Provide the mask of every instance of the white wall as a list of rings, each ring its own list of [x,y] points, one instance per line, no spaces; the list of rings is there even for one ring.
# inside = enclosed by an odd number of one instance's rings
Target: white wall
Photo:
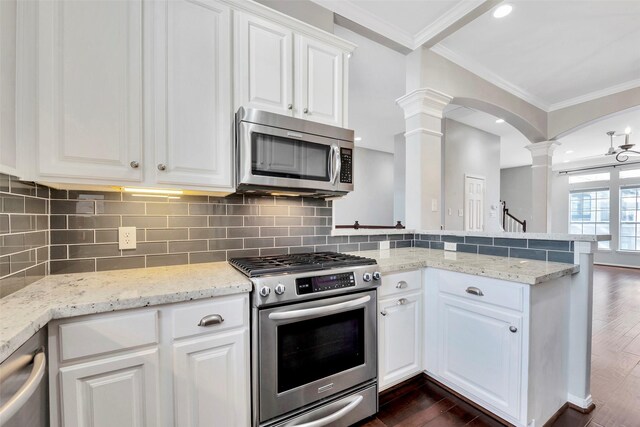
[[[484,211],[485,223],[485,231],[500,231],[499,216],[499,210],[491,210],[492,205],[499,206],[500,196],[500,138],[497,136],[447,118],[444,122],[444,204],[445,230],[463,230],[464,218],[458,215],[458,210],[464,208],[464,175],[467,174],[485,177],[485,207]],[[448,213],[449,207],[453,213]]]
[[[404,134],[401,133],[395,136],[394,171],[394,222],[401,221],[406,227],[405,210],[406,179],[405,162],[406,150]]]
[[[354,130],[357,137],[363,138],[357,143],[358,146],[392,153],[394,149],[394,136],[399,133],[403,133],[405,128],[404,118],[402,109],[396,105],[395,100],[405,94],[405,57],[401,54],[344,28],[336,25],[334,29],[335,34],[358,45],[349,60],[349,88],[348,127]]]
[[[354,191],[343,197],[333,201],[334,211],[333,221],[335,225],[351,225],[357,220],[362,225],[395,225],[394,216],[394,154],[363,148],[356,148],[354,154]]]
[[[500,174],[500,199],[506,202],[506,206],[511,214],[520,220],[525,220],[530,221],[532,216],[532,198],[531,194],[532,188],[532,181],[531,166],[516,167],[501,169]]]

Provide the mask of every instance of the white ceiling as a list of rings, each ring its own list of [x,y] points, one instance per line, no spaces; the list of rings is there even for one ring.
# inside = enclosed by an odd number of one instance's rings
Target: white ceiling
[[[468,108],[451,104],[446,107],[445,112],[446,117],[501,137],[500,168],[507,168],[527,165],[531,165],[531,153],[524,147],[530,144],[530,141],[514,127],[505,122],[500,124],[496,123],[497,118],[489,114]]]
[[[478,75],[543,109],[549,111],[593,99],[640,85],[640,0],[510,0],[514,11],[505,18],[495,19],[489,11],[452,34],[431,49]],[[415,48],[428,40],[482,3],[480,0],[312,0],[335,12],[411,49]]]
[[[599,164],[605,162],[614,162],[614,158],[610,156],[604,156],[610,145],[606,131],[615,131],[623,134],[625,127],[630,127],[632,131],[630,142],[640,146],[640,106],[614,115],[594,123],[558,140],[560,144],[554,151],[553,164],[559,167],[586,164]],[[507,168],[527,165],[531,165],[531,156],[528,150],[524,147],[530,143],[520,132],[506,122],[501,124],[494,123],[497,118],[489,114],[468,108],[450,104],[445,110],[445,116],[452,119],[496,135],[501,136],[501,157],[500,168]],[[614,138],[614,148],[623,143],[624,137]]]
[[[606,152],[610,145],[610,140],[607,131],[615,131],[618,133],[623,133],[626,127],[630,127],[632,132],[629,142],[637,144],[636,148],[640,146],[640,106],[622,112],[600,121],[594,123],[558,140],[562,144],[554,150],[553,161],[554,165],[560,165],[577,161],[596,159],[600,159],[609,161],[613,161],[613,156],[603,156]],[[614,138],[614,148],[624,143],[624,137]],[[573,151],[573,153],[567,153],[567,151]]]

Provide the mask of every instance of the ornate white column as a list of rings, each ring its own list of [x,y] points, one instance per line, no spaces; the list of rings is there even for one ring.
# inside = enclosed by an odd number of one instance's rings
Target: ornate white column
[[[546,141],[531,144],[525,147],[531,152],[533,160],[532,167],[532,186],[531,193],[532,201],[531,224],[527,226],[527,231],[532,232],[539,232],[546,233],[551,231],[551,190],[550,186],[552,181],[552,157],[554,149],[561,144],[556,141]]]
[[[405,215],[407,228],[419,230],[439,230],[441,225],[442,193],[442,164],[444,160],[442,150],[442,120],[444,108],[451,101],[452,97],[432,89],[425,88],[415,90],[400,98],[396,102],[403,109],[406,123],[405,142],[406,146],[405,173],[406,184],[405,189]]]

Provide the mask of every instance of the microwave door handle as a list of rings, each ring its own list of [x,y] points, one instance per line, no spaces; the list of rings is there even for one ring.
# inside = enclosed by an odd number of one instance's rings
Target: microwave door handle
[[[328,153],[327,166],[328,164],[329,179],[331,183],[333,182],[334,170],[334,150],[332,145]]]
[[[366,303],[371,300],[371,296],[367,295],[359,298],[335,304],[305,309],[287,311],[270,313],[268,317],[272,320],[287,320],[294,319],[316,315],[322,315],[343,309],[355,307]]]
[[[337,145],[333,145],[332,147],[332,151],[334,159],[334,164],[332,177],[331,182],[332,184],[336,184],[338,178],[340,174],[341,166],[340,150],[338,146]]]

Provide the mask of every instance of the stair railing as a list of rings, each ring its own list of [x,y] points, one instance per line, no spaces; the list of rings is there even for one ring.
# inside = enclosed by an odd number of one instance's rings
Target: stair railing
[[[511,214],[510,214],[505,201],[501,201],[502,207],[502,226],[504,231],[509,232],[526,232],[527,225],[525,220],[520,220]]]

